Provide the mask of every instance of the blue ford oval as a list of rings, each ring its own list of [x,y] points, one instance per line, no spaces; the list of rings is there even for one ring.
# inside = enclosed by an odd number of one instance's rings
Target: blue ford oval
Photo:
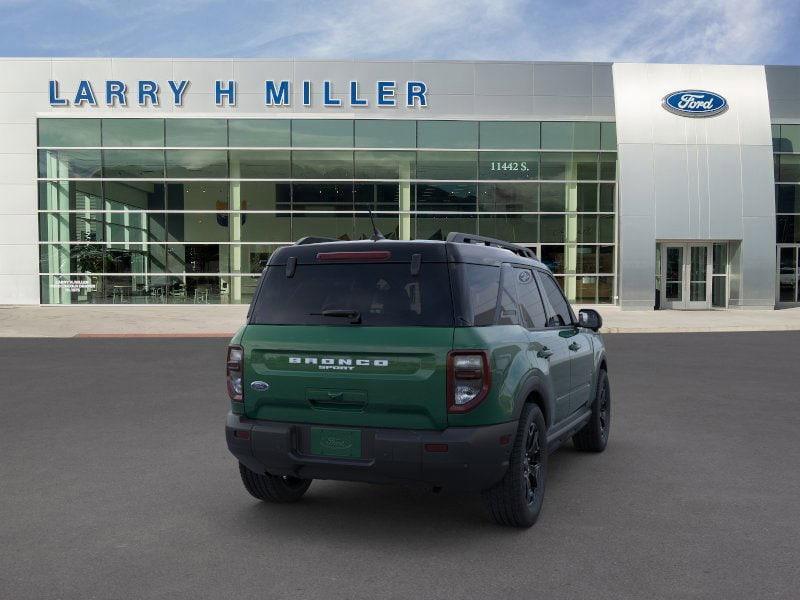
[[[679,115],[691,117],[705,117],[717,115],[727,110],[728,106],[727,100],[722,96],[712,92],[701,90],[680,90],[667,95],[663,98],[663,107],[667,110]]]

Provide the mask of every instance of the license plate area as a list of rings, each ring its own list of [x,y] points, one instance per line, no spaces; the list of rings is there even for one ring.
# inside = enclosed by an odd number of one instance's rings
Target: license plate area
[[[341,458],[352,458],[357,459],[362,458],[362,430],[320,427],[310,427],[310,455]]]

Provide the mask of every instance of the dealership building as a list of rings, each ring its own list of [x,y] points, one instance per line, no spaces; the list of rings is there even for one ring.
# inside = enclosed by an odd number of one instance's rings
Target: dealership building
[[[274,250],[308,235],[357,240],[371,235],[370,211],[384,235],[397,239],[444,239],[452,230],[505,239],[530,247],[551,268],[570,299],[580,304],[616,304],[625,309],[770,309],[798,304],[800,229],[800,67],[598,63],[426,61],[124,59],[0,58],[0,304],[224,304],[249,302],[262,268]]]

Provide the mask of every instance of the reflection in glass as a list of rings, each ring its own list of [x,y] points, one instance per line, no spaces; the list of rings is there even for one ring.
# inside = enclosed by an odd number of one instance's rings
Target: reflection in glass
[[[353,179],[353,151],[292,151],[292,176],[296,179]]]
[[[55,118],[43,118],[38,120],[38,145],[45,147],[100,147],[100,119],[85,119],[71,118],[67,119]]]
[[[166,169],[168,178],[228,178],[227,152],[223,150],[166,150]]]
[[[165,139],[164,126],[164,119],[111,118],[102,120],[102,145],[106,147],[163,147]]]
[[[476,152],[450,152],[420,151],[417,155],[417,178],[424,180],[474,180],[477,176],[478,157]]]
[[[155,179],[164,177],[164,152],[160,150],[103,150],[103,169],[104,177],[113,178],[146,178]]]
[[[228,126],[229,144],[231,148],[244,147],[290,147],[290,121],[279,119],[229,119]]]
[[[353,148],[354,121],[340,119],[297,119],[292,121],[291,137],[293,147],[300,147]]]
[[[286,150],[231,150],[229,154],[230,168],[230,178],[235,179],[289,179],[291,175],[291,168],[290,151]]]
[[[539,207],[539,183],[484,183],[479,185],[480,194],[479,201],[479,210],[487,212],[537,212]]]
[[[166,147],[223,147],[228,145],[227,121],[223,119],[200,119],[196,118],[182,119],[165,119],[166,141]]]
[[[101,165],[100,150],[79,150],[67,149],[65,150],[40,150],[38,156],[38,176],[53,179],[80,178],[99,178],[101,174]]]
[[[485,121],[480,123],[480,147],[495,149],[538,149],[540,145],[540,124],[536,122],[519,122]]]
[[[478,123],[471,121],[417,121],[418,148],[441,148],[464,149],[473,149],[478,147]]]
[[[356,119],[355,124],[355,146],[359,148],[416,148],[416,121],[410,120]]]

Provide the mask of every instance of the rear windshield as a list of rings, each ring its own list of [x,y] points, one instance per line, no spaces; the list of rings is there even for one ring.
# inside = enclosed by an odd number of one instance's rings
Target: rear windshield
[[[286,277],[286,267],[277,265],[267,268],[258,296],[255,298],[250,323],[255,324],[290,325],[404,326],[449,327],[453,325],[453,313],[447,265],[443,263],[422,263],[418,274],[412,275],[409,263],[331,264],[298,265],[292,277]]]

